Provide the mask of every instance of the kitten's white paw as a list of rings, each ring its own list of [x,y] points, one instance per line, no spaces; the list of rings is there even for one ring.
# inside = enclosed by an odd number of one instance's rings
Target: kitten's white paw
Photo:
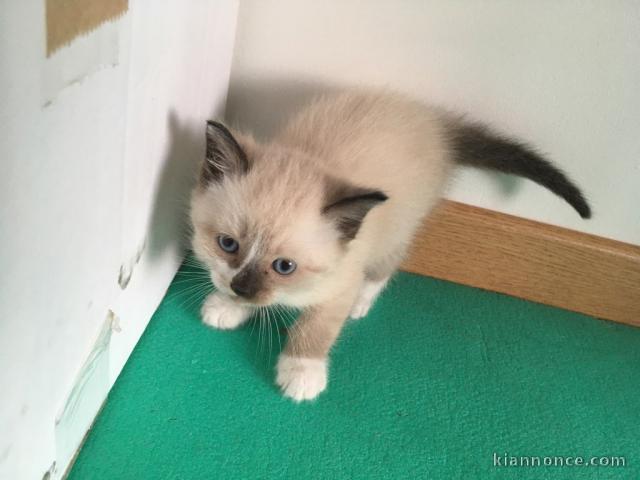
[[[276,382],[280,387],[284,395],[297,402],[305,400],[312,400],[325,390],[327,383],[327,360],[319,359],[292,357],[281,353],[277,366],[277,371]]]
[[[250,317],[250,309],[233,303],[222,294],[216,292],[208,296],[202,307],[201,312],[202,320],[205,324],[218,329],[232,329],[236,328],[245,322]]]

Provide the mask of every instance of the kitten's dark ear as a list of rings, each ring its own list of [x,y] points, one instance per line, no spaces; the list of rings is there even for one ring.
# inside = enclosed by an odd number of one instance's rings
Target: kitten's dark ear
[[[333,179],[327,181],[325,206],[322,211],[323,214],[333,220],[340,234],[343,241],[347,242],[355,238],[366,215],[372,208],[388,199],[387,195],[380,190],[370,189],[359,187]]]
[[[249,164],[247,156],[245,152],[231,133],[223,124],[213,121],[208,121],[206,129],[206,155],[201,177],[201,183],[204,185],[222,180],[223,176],[231,174],[245,174],[249,169]]]

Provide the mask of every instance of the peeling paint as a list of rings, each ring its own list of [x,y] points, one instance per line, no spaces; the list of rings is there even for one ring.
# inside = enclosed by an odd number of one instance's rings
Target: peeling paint
[[[120,287],[122,290],[126,289],[128,285],[131,278],[132,272],[131,268],[123,264],[120,267],[118,278],[118,283]]]
[[[107,351],[110,342],[113,322],[115,315],[113,311],[109,310],[105,319],[103,326],[96,342],[89,356],[85,361],[82,367],[72,390],[62,411],[56,419],[56,424],[60,423],[64,417],[68,416],[73,414],[77,406],[80,395],[88,380],[89,380],[97,365],[97,360]]]
[[[118,283],[121,289],[124,290],[126,289],[131,279],[134,270],[137,264],[139,263],[146,248],[146,243],[147,239],[145,237],[137,249],[133,257],[127,263],[123,263],[120,267],[118,278]]]
[[[42,480],[50,480],[55,473],[56,471],[56,462],[54,461],[50,467],[44,474],[42,478]]]
[[[147,237],[145,235],[145,237],[138,247],[135,257],[135,264],[137,264],[140,262],[142,255],[144,252],[146,248],[147,241]]]
[[[118,333],[122,331],[122,329],[120,325],[120,319],[112,310],[108,310],[111,315],[111,328],[114,332]]]
[[[97,338],[91,351],[81,367],[73,386],[62,409],[55,419],[56,461],[61,465],[69,465],[94,419],[109,391],[109,350],[112,332],[120,329],[118,317],[112,310],[108,310]],[[52,471],[52,478],[56,478]]]

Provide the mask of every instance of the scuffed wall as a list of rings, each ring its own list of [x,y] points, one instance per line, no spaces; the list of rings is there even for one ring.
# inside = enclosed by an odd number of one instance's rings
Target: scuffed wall
[[[0,389],[4,392],[0,407],[0,478],[23,479],[60,478],[93,418],[162,297],[181,260],[184,206],[194,166],[203,150],[202,126],[206,118],[221,115],[227,92],[238,2],[234,1],[184,3],[176,0],[159,4],[130,0],[128,13],[76,38],[47,57],[44,2],[11,2],[4,5],[0,23],[0,123],[3,127],[0,145],[3,170],[0,180]]]

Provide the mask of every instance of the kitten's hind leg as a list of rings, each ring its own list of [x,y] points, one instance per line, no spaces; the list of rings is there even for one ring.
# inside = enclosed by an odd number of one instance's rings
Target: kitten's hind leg
[[[395,272],[405,256],[407,247],[404,244],[399,247],[395,247],[388,253],[367,266],[362,284],[357,297],[352,307],[350,314],[350,319],[358,319],[366,316],[380,294],[385,287],[391,277]]]
[[[367,315],[371,307],[375,302],[376,299],[387,283],[391,275],[375,280],[369,279],[365,279],[361,287],[357,298],[353,305],[349,316],[352,319],[358,319]]]

